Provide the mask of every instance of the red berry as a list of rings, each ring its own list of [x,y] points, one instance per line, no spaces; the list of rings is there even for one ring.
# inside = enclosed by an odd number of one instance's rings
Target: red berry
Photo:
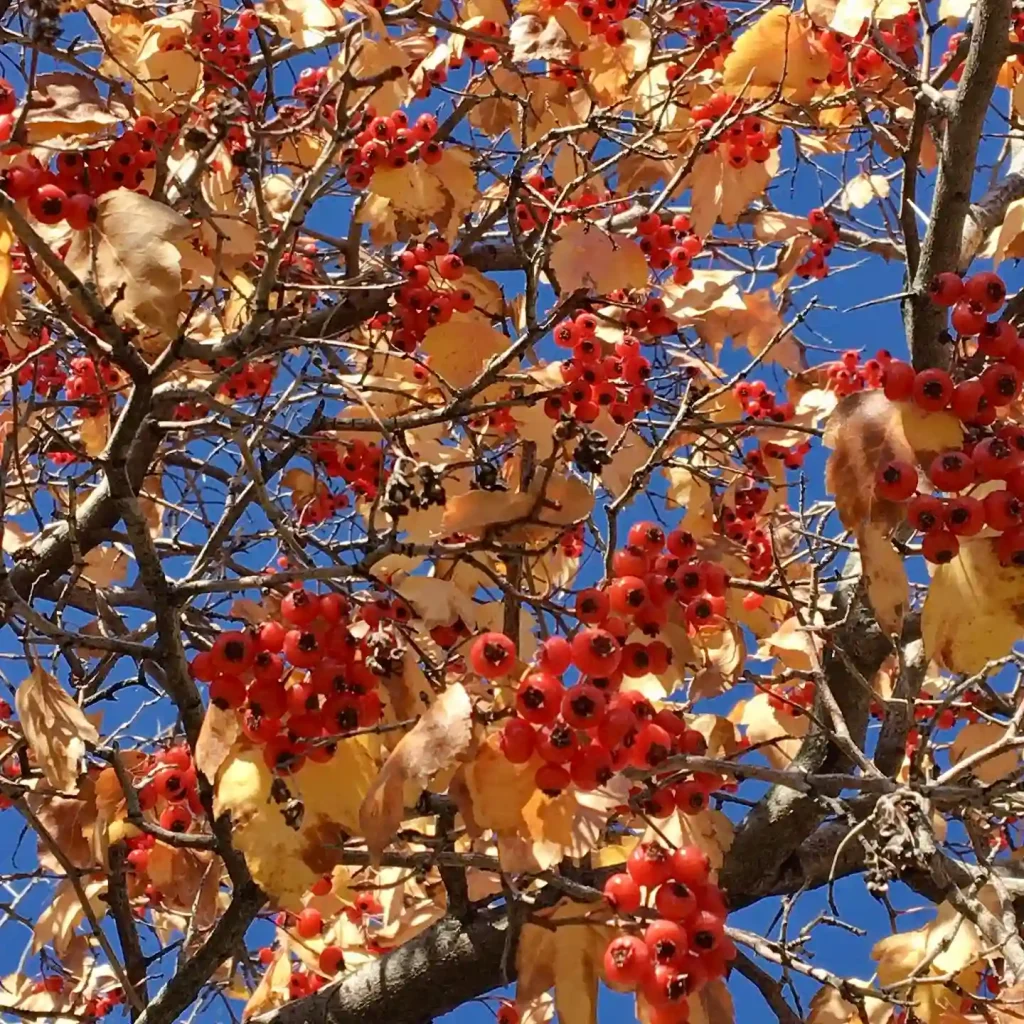
[[[1002,279],[997,273],[989,271],[977,273],[964,282],[964,290],[966,297],[982,306],[988,312],[995,312],[1003,305],[1006,295],[1006,287]]]
[[[883,379],[884,394],[892,401],[902,401],[909,400],[913,395],[916,373],[910,364],[897,360],[892,360],[884,370]]]
[[[969,423],[974,420],[987,408],[990,403],[985,386],[980,379],[972,379],[960,383],[955,387],[950,405],[952,411],[961,421]]]
[[[498,678],[507,674],[515,664],[516,658],[515,645],[504,633],[488,632],[477,637],[470,650],[470,663],[474,672],[488,679]]]
[[[665,546],[666,538],[663,529],[655,523],[647,521],[643,521],[634,524],[630,529],[627,538],[627,543],[631,546],[643,549],[656,555]]]
[[[64,190],[54,184],[44,184],[29,196],[28,206],[32,216],[44,224],[55,224],[64,219],[68,197]]]
[[[611,941],[606,949],[603,960],[604,974],[609,986],[621,991],[633,990],[645,981],[651,969],[651,957],[646,943],[637,936],[621,935]]]
[[[982,503],[986,522],[993,529],[1000,532],[1004,532],[1019,526],[1024,518],[1024,502],[1007,490],[999,490],[991,492],[985,496]]]
[[[526,676],[519,684],[516,695],[516,707],[523,719],[532,724],[543,725],[553,722],[559,713],[565,691],[561,681],[552,674],[544,672],[533,672]]]
[[[571,761],[579,746],[575,731],[566,722],[556,722],[540,729],[537,735],[536,750],[543,760],[550,763],[562,765]]]
[[[913,528],[922,532],[927,532],[939,526],[943,521],[945,509],[945,504],[942,500],[931,495],[917,494],[910,502],[907,507],[907,519]]]
[[[880,467],[876,474],[875,483],[875,492],[880,498],[891,501],[899,502],[907,500],[915,493],[918,483],[918,474],[916,468],[909,463],[899,460],[893,460]]]
[[[959,553],[959,541],[955,535],[945,530],[934,530],[924,535],[922,542],[922,553],[926,560],[935,564],[945,564],[952,560]]]
[[[603,894],[610,905],[617,911],[624,914],[631,914],[641,906],[641,892],[639,884],[627,871],[609,877],[604,885]]]
[[[324,973],[329,975],[334,974],[344,967],[344,953],[342,948],[336,945],[329,945],[324,948],[320,954],[318,960],[319,969]]]
[[[562,699],[561,708],[562,716],[568,724],[577,729],[595,729],[606,711],[606,698],[602,691],[592,684],[582,683],[566,691]]]
[[[592,742],[579,748],[573,756],[569,766],[572,781],[580,790],[591,791],[605,785],[612,778],[613,772],[612,758],[607,747],[600,743]]]
[[[592,676],[606,676],[615,671],[621,659],[621,648],[613,635],[605,630],[597,629],[583,629],[572,640],[573,662],[582,673]]]
[[[984,507],[980,500],[967,496],[950,499],[945,508],[944,524],[949,531],[958,536],[971,536],[979,532],[984,525],[985,519]]]
[[[693,892],[685,883],[675,880],[671,880],[659,886],[655,898],[655,908],[662,917],[674,921],[683,922],[698,910],[698,905],[696,897]]]
[[[500,736],[500,746],[503,754],[508,761],[514,764],[526,763],[532,757],[536,743],[536,735],[532,726],[521,718],[512,718],[505,723]]]
[[[519,1024],[521,1017],[518,1009],[515,1004],[503,999],[498,1009],[496,1016],[496,1024]]]
[[[965,452],[958,450],[943,452],[936,456],[929,466],[927,474],[932,483],[941,490],[953,492],[962,490],[970,486],[974,481],[976,473],[973,461]]]
[[[980,382],[989,400],[996,406],[1004,406],[1010,404],[1020,394],[1021,386],[1021,374],[1013,365],[1007,362],[1001,362],[988,367],[981,375]]]
[[[538,651],[536,658],[538,667],[555,675],[560,675],[568,669],[572,662],[572,649],[568,640],[560,636],[551,636],[543,643]]]
[[[635,766],[643,768],[655,768],[672,754],[672,737],[665,729],[653,722],[648,722],[639,729],[635,737],[631,753],[631,761]]]
[[[966,336],[978,335],[984,328],[987,322],[985,310],[980,304],[966,299],[958,302],[953,306],[950,316],[951,325],[958,334]]]
[[[183,832],[187,831],[192,820],[192,816],[189,810],[181,804],[173,804],[165,808],[159,816],[159,826],[171,832]]]
[[[1016,527],[1004,533],[998,538],[997,549],[1000,564],[1004,566],[1013,566],[1024,567],[1024,528]]]
[[[322,928],[322,916],[319,910],[312,907],[305,907],[298,915],[296,921],[296,930],[302,938],[310,939],[320,935]]]
[[[978,475],[983,480],[1005,479],[1012,471],[1024,464],[1024,453],[1000,437],[982,439],[975,447],[971,457]]]
[[[686,931],[676,920],[659,919],[652,922],[647,928],[644,934],[644,940],[653,961],[660,964],[680,964],[688,949],[689,941]]]
[[[963,282],[958,274],[951,272],[943,272],[935,276],[929,284],[928,289],[930,298],[937,306],[951,306],[959,299],[963,292]]]
[[[608,593],[594,588],[588,588],[577,595],[575,606],[576,615],[580,622],[587,624],[597,624],[603,622],[608,617],[610,605]]]
[[[696,846],[686,846],[678,849],[671,854],[670,873],[671,877],[684,883],[694,890],[706,884],[710,870],[710,862],[703,850]]]
[[[673,856],[657,842],[641,842],[632,850],[627,860],[627,870],[637,884],[651,889],[677,875],[673,863]]]
[[[940,411],[947,407],[952,397],[953,389],[952,381],[947,371],[933,368],[917,373],[914,380],[912,396],[914,401],[918,406],[926,411]]]
[[[569,772],[563,765],[550,762],[545,762],[537,771],[535,777],[535,784],[540,791],[550,796],[557,796],[569,786],[572,780]]]

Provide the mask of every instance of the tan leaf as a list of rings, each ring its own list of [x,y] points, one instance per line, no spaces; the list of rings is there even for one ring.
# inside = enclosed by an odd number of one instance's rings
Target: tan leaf
[[[924,927],[883,938],[872,948],[872,958],[877,961],[878,982],[882,985],[895,987],[922,969],[924,978],[952,974],[960,990],[975,991],[980,974],[980,958],[984,945],[974,925],[962,917],[949,903],[944,902],[938,905],[935,919]],[[957,1014],[960,1004],[959,992],[944,984],[927,983],[915,985],[911,982],[902,993],[910,1000],[915,1014],[923,1020],[938,1020],[943,1013]],[[980,897],[987,905],[991,903],[990,891],[982,890]],[[926,970],[921,966],[930,958]]]
[[[528,62],[534,60],[544,60],[567,61],[573,52],[573,47],[567,33],[556,18],[550,16],[546,20],[531,14],[516,19],[509,28],[509,41],[512,46],[512,60],[516,63]]]
[[[625,41],[620,46],[613,46],[606,41],[603,34],[591,35],[587,48],[579,55],[579,65],[588,71],[588,81],[599,101],[609,105],[618,103],[622,100],[632,79],[647,66],[651,54],[652,38],[650,27],[641,18],[628,18],[619,22],[626,36]]]
[[[881,175],[860,173],[849,179],[843,189],[840,198],[840,206],[844,209],[855,208],[859,209],[865,207],[878,198],[884,198],[888,196],[890,190],[888,180]]]
[[[777,710],[772,707],[767,693],[759,692],[747,701],[736,706],[730,716],[736,723],[745,727],[747,740],[775,767],[783,768],[788,766],[798,750],[809,726],[809,720],[806,715],[794,715],[785,710]]]
[[[971,674],[981,670],[988,661],[1008,654],[1016,642],[1024,637],[1024,575],[1016,566],[1003,567],[999,563],[993,539],[976,537],[961,544],[959,553],[950,563],[936,567],[925,602],[922,615],[922,633],[927,657],[951,671]]]
[[[371,194],[388,199],[396,212],[414,221],[429,221],[444,208],[446,197],[439,181],[423,163],[415,162],[400,168],[384,168],[375,171],[370,186]]]
[[[649,268],[643,253],[637,243],[621,235],[610,235],[596,227],[571,220],[558,229],[558,237],[551,249],[550,262],[563,295],[581,288],[600,294],[606,294],[616,289],[641,289],[647,286]]]
[[[217,778],[217,773],[229,754],[240,733],[239,714],[233,709],[224,710],[211,703],[207,709],[194,752],[194,759],[197,770],[203,773],[209,781],[213,782]]]
[[[289,990],[292,971],[292,965],[287,949],[282,947],[277,949],[271,962],[262,975],[258,984],[250,996],[243,1010],[243,1021],[263,1012],[282,1006],[291,999]]]
[[[30,144],[38,144],[59,137],[91,136],[120,122],[129,116],[129,112],[122,102],[113,98],[108,100],[101,96],[96,81],[87,75],[67,72],[48,72],[35,76],[26,123],[27,139]]]
[[[995,722],[977,722],[965,725],[956,735],[950,749],[950,760],[952,764],[957,764],[965,758],[998,743],[1008,735],[1007,727]],[[1014,773],[1019,767],[1021,759],[1020,749],[1010,748],[980,761],[970,769],[972,775],[986,785],[991,784]]]
[[[765,98],[772,95],[780,88],[785,98],[798,103],[807,101],[814,93],[817,82],[823,81],[830,72],[829,57],[814,37],[814,26],[806,15],[792,13],[787,7],[777,6],[769,9],[745,32],[735,40],[734,47],[725,61],[723,72],[723,89],[744,99]]]
[[[79,425],[79,441],[89,456],[99,456],[105,450],[110,432],[110,420],[109,411],[105,410],[98,415],[87,417],[80,420]]]
[[[523,926],[516,952],[517,984],[517,1002],[529,1003],[551,988],[555,989],[555,1006],[560,1024],[596,1024],[599,981],[601,976],[604,951],[615,931],[607,925],[595,923],[568,923],[558,926],[559,921],[575,920],[601,906],[572,903],[567,898],[550,910],[540,911],[535,915],[556,926],[552,929],[529,923]]]
[[[118,548],[112,545],[100,545],[89,550],[85,556],[85,565],[82,571],[82,577],[101,588],[105,588],[116,582],[122,582],[127,576],[128,556]]]
[[[460,619],[470,630],[476,626],[476,606],[470,597],[451,580],[422,576],[407,576],[398,580],[392,579],[391,585],[411,606],[415,614],[428,629],[438,625],[449,625]]]
[[[58,790],[73,791],[79,774],[80,763],[89,745],[98,743],[99,737],[96,727],[60,685],[56,678],[37,666],[18,687],[15,696],[18,715],[27,741],[48,783]]]
[[[421,790],[438,773],[449,768],[467,753],[473,740],[472,719],[472,706],[468,693],[460,683],[450,685],[434,702],[428,711],[402,739],[387,759],[361,805],[359,812],[360,826],[372,854],[379,854],[387,846],[401,822],[405,805],[404,798],[406,783],[411,783]]]
[[[67,952],[75,933],[75,929],[86,919],[86,911],[72,883],[65,879],[59,883],[45,906],[40,912],[33,930],[32,951],[36,952],[47,944],[51,944],[58,957],[63,957]],[[82,880],[81,885],[89,907],[97,919],[101,919],[106,911],[107,880],[103,877],[90,877]]]
[[[856,1005],[846,1001],[834,987],[826,985],[817,991],[810,1002],[807,1024],[886,1024],[892,1018],[893,1005],[872,996],[865,997],[864,1002],[867,1018],[865,1022],[860,1010]]]
[[[121,322],[167,335],[175,334],[182,283],[182,255],[175,243],[183,241],[190,232],[189,222],[179,214],[146,196],[124,189],[118,189],[98,197],[96,221],[90,231],[76,232],[64,262],[80,279],[93,284],[101,302],[112,307],[114,318]]]
[[[861,555],[864,575],[867,581],[868,595],[878,623],[888,635],[897,635],[901,634],[904,616],[909,605],[909,584],[903,560],[897,552],[884,530],[873,524],[866,524],[858,534],[858,544]]]
[[[789,240],[795,237],[805,235],[809,229],[807,217],[773,211],[762,211],[757,214],[754,220],[754,235],[757,240],[766,243]]]

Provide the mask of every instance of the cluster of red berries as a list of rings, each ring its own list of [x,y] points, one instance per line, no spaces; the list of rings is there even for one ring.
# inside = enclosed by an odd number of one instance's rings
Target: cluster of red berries
[[[657,212],[643,213],[637,224],[637,232],[640,237],[639,244],[652,270],[659,271],[673,268],[673,283],[682,286],[693,281],[692,261],[704,248],[702,239],[693,233],[689,217],[681,212],[667,219]]]
[[[79,403],[78,412],[84,418],[99,416],[110,406],[110,391],[119,387],[121,382],[121,373],[105,355],[96,360],[89,356],[73,357],[70,363],[72,374],[66,378],[65,393],[69,400]]]
[[[559,542],[562,553],[569,558],[578,558],[582,556],[585,546],[585,530],[584,525],[580,523],[566,531],[560,536]]]
[[[124,990],[119,987],[113,987],[102,995],[93,996],[84,1003],[80,1011],[82,1019],[95,1019],[103,1017],[113,1012],[116,1008],[124,1003],[125,997]],[[35,981],[32,986],[32,993],[50,993],[54,995],[64,994],[68,988],[66,979],[59,975],[50,974],[43,976]]]
[[[838,238],[838,225],[825,209],[815,208],[808,213],[808,220],[810,231],[814,239],[805,257],[795,270],[796,275],[804,279],[811,278],[819,280],[827,276],[828,270],[826,258],[831,253]]]
[[[848,88],[878,75],[886,59],[869,35],[865,24],[854,37],[831,31],[822,31],[818,40],[830,58],[830,69],[825,82],[834,88]]]
[[[634,0],[575,0],[576,11],[581,20],[587,25],[591,36],[603,35],[610,46],[618,47],[625,42],[626,34],[620,23],[629,16]],[[546,0],[546,5],[549,10],[554,10],[566,5],[567,0]]]
[[[376,496],[382,480],[386,482],[390,471],[382,465],[383,451],[375,444],[356,440],[342,444],[331,438],[313,441],[311,455],[324,469],[328,477],[341,479],[356,495],[372,501]]]
[[[942,65],[946,65],[952,61],[964,39],[964,33],[959,32],[957,33],[952,33],[947,40],[946,50],[943,54],[941,60]],[[959,82],[963,74],[965,66],[965,61],[961,60],[951,73],[950,77],[953,82]],[[1021,60],[1018,55],[1017,60]]]
[[[559,209],[565,211],[554,215],[552,208],[561,191],[554,179],[540,171],[533,171],[525,176],[524,181],[528,188],[542,197],[546,202],[530,199],[517,202],[514,214],[519,231],[530,232],[554,218],[553,226],[557,228],[568,221],[577,218],[592,219],[606,214],[608,205],[594,189],[588,186],[580,189],[573,198],[563,200]],[[549,77],[558,78],[567,83],[571,75],[575,81],[575,73],[568,67],[560,66],[549,73]],[[619,201],[613,204],[613,212],[624,212],[630,208],[629,202]]]
[[[833,391],[840,397],[867,389],[881,388],[883,381],[884,365],[892,359],[887,350],[879,350],[874,357],[861,364],[860,355],[856,350],[845,350],[839,360],[824,367],[826,375],[826,388]]]
[[[378,723],[382,709],[378,678],[366,661],[371,652],[368,640],[358,640],[350,633],[351,607],[347,597],[334,593],[320,595],[296,585],[280,603],[280,620],[268,620],[252,631],[229,631],[220,634],[209,651],[194,655],[190,666],[194,678],[209,683],[210,701],[222,709],[239,709],[243,732],[250,741],[262,746],[265,764],[283,776],[298,771],[307,760],[323,763],[334,757],[337,737]],[[360,618],[375,626],[383,615],[373,602],[360,609]],[[301,681],[295,681],[287,666],[306,672]],[[409,618],[407,606],[400,617]]]
[[[968,428],[962,448],[938,453],[923,470],[932,488],[953,496],[944,499],[933,493],[919,493],[919,469],[909,462],[894,460],[877,469],[874,492],[884,500],[906,504],[906,516],[913,527],[923,533],[922,552],[929,561],[941,564],[957,556],[960,538],[974,536],[986,527],[999,534],[997,548],[1001,565],[1024,565],[1024,428],[1012,423],[997,424],[998,410],[1018,399],[1024,386],[1024,343],[1008,321],[986,322],[981,326],[971,323],[972,333],[978,335],[977,352],[990,363],[980,375],[955,383],[948,371],[935,368],[917,372],[906,362],[891,359],[884,363],[883,386],[885,395],[894,402],[909,401],[926,412],[950,411]],[[978,274],[968,282],[971,296],[988,295],[988,309],[998,309],[997,294],[1005,291],[997,275]],[[933,285],[933,296],[939,295],[943,305],[963,306],[950,277]],[[985,486],[978,497],[970,493],[977,485],[1002,484],[1000,489]]]
[[[751,481],[747,481],[745,486],[740,486],[735,493],[734,505],[722,505],[715,517],[715,529],[730,540],[742,546],[742,554],[748,566],[751,579],[760,581],[768,578],[775,569],[772,535],[762,517],[762,512],[768,496],[768,490],[757,486]],[[758,595],[748,595],[743,600],[748,604]]]
[[[689,1016],[688,998],[713,979],[724,976],[737,951],[725,928],[727,909],[721,890],[711,881],[708,857],[698,846],[686,846],[670,851],[658,842],[640,843],[630,854],[624,872],[611,876],[604,886],[605,897],[620,917],[638,916],[635,922],[623,923],[628,931],[611,940],[604,954],[604,973],[609,986],[620,991],[640,991],[649,1005],[648,1016],[649,1024],[685,1024]],[[643,925],[638,912],[650,909],[658,916]]]
[[[1011,326],[1001,321],[989,322],[988,316],[999,311],[1006,300],[1006,287],[1001,277],[995,272],[981,272],[965,280],[956,272],[945,272],[937,275],[929,284],[928,292],[932,302],[939,306],[950,308],[950,325],[962,336],[979,336],[979,349],[984,357],[1008,356],[1016,339],[1009,334],[1004,338],[999,336],[1000,332],[1013,331]]]
[[[655,638],[676,605],[691,631],[715,625],[724,615],[728,576],[718,564],[694,559],[696,544],[691,536],[676,530],[667,536],[658,525],[642,521],[631,528],[626,547],[613,553],[613,579],[603,586],[578,593],[574,613],[584,627],[570,640],[560,636],[549,637],[538,651],[535,667],[517,685],[514,717],[504,723],[500,747],[511,762],[525,764],[537,754],[544,763],[537,769],[536,785],[545,792],[558,793],[572,783],[582,789],[596,789],[627,765],[651,770],[676,753],[701,754],[707,748],[703,737],[669,709],[658,711],[637,691],[621,691],[623,679],[663,673],[672,661],[671,649],[659,639],[647,643],[627,640],[635,628]],[[661,817],[676,805],[691,814],[707,806],[708,796],[722,785],[719,776],[699,773],[692,778],[655,787],[650,805]],[[470,668],[481,676],[492,680],[506,675],[516,666],[515,646],[503,633],[478,635],[469,652]],[[567,688],[563,677],[573,667],[580,679]]]
[[[420,158],[427,165],[438,164],[443,157],[443,145],[433,139],[439,129],[436,117],[428,113],[421,114],[411,127],[407,115],[402,109],[386,116],[374,116],[369,107],[363,116],[361,129],[355,138],[353,147],[344,151],[342,155],[343,164],[347,164],[346,180],[353,188],[362,189],[368,186],[376,168],[400,169]]]
[[[730,32],[730,25],[727,11],[721,6],[701,0],[688,0],[673,10],[670,24],[673,29],[689,36],[689,42],[700,54],[692,69],[698,72],[714,68],[717,60],[725,57],[732,50],[733,42]]]
[[[36,392],[42,395],[52,395],[59,391],[67,380],[67,376],[59,364],[57,352],[51,350],[40,352],[37,356],[20,367],[18,374],[18,386],[31,385]],[[18,361],[25,360],[31,353],[47,349],[50,343],[50,331],[45,325],[40,328],[38,336],[28,338],[26,348],[17,354]],[[12,361],[4,342],[0,338],[0,369],[8,367]]]
[[[731,122],[706,140],[704,147],[705,152],[715,152],[720,146],[724,146],[725,158],[730,167],[739,171],[751,162],[764,163],[769,159],[772,150],[780,145],[780,137],[777,131],[768,131],[765,122],[756,115],[743,115],[743,102],[727,93],[717,93],[704,103],[693,107],[691,113],[694,119],[693,126],[702,136],[712,132],[716,121],[728,115],[733,115]]]
[[[461,257],[449,251],[449,244],[439,236],[434,235],[421,242],[406,248],[397,257],[398,266],[405,276],[405,282],[395,291],[393,309],[376,315],[368,321],[369,330],[385,331],[391,347],[405,354],[414,354],[430,327],[449,322],[454,312],[469,312],[475,308],[475,297],[470,289],[456,287],[454,283],[464,275],[465,266]],[[416,376],[424,381],[428,376],[425,369]]]
[[[246,10],[240,13],[234,26],[224,24],[219,10],[208,8],[203,10],[198,23],[190,38],[190,45],[198,54],[203,64],[203,80],[205,84],[225,88],[237,87],[245,88],[251,74],[249,69],[251,33],[259,24],[259,16],[254,10]],[[171,42],[167,48],[177,48],[183,45]]]
[[[604,355],[604,343],[597,337],[598,319],[593,313],[581,313],[571,320],[565,319],[553,329],[555,344],[572,349],[573,357],[560,363],[560,375],[566,386],[564,390],[546,398],[544,413],[555,421],[567,415],[578,422],[589,423],[597,419],[602,409],[606,409],[614,422],[620,425],[630,422],[653,402],[654,394],[645,384],[651,373],[650,362],[641,354],[639,341],[635,336],[627,334],[614,344],[613,354]],[[653,309],[664,308],[659,299],[649,300]]]
[[[132,127],[107,146],[99,146],[83,151],[66,150],[57,153],[51,167],[41,162],[38,157],[30,153],[20,154],[17,161],[0,173],[0,188],[12,199],[26,201],[30,214],[42,224],[56,224],[64,220],[73,230],[84,230],[95,220],[95,197],[122,187],[145,192],[145,170],[156,163],[159,147],[176,134],[179,127],[178,118],[171,118],[160,126],[152,117],[144,116],[136,119]]]
[[[220,395],[234,401],[239,401],[250,398],[265,398],[270,392],[277,369],[276,365],[271,361],[254,361],[247,363],[228,377],[220,386],[219,391]],[[236,361],[230,357],[226,357],[219,362],[221,369],[234,365]]]

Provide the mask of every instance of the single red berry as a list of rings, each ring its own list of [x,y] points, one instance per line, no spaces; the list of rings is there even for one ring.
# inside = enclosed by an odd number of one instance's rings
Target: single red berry
[[[682,922],[698,911],[697,899],[693,892],[685,883],[675,880],[671,880],[659,886],[655,896],[655,908],[662,918],[678,922]]]
[[[504,634],[497,632],[488,632],[477,637],[470,650],[470,663],[473,671],[486,678],[498,678],[507,674],[515,664],[516,658],[515,644]]]
[[[942,452],[935,457],[929,466],[927,474],[932,483],[941,490],[952,492],[963,490],[971,485],[974,481],[976,473],[975,466],[970,456],[960,450]]]
[[[918,474],[916,469],[912,464],[899,460],[892,460],[884,465],[877,471],[875,481],[875,492],[881,499],[897,502],[907,501],[915,492],[918,484]]]
[[[963,281],[958,274],[951,272],[943,272],[935,276],[929,284],[928,289],[930,298],[937,306],[950,306],[957,302],[963,292]]]
[[[945,510],[945,504],[942,500],[931,495],[923,494],[917,494],[909,503],[907,507],[907,519],[914,529],[923,532],[927,532],[938,527],[942,523]]]
[[[554,721],[559,712],[565,692],[564,686],[556,676],[546,672],[532,672],[521,681],[517,689],[516,698],[516,706],[519,713],[527,722],[538,725],[546,725]]]
[[[296,930],[302,938],[310,939],[318,936],[321,932],[323,923],[321,912],[314,907],[305,907],[298,915],[296,921]]]
[[[922,553],[926,560],[935,564],[945,564],[951,561],[959,552],[959,541],[955,535],[945,530],[934,530],[924,535],[922,542]]]
[[[619,913],[631,914],[641,906],[641,890],[639,885],[633,877],[626,871],[609,877],[604,885],[603,894],[610,905]]]
[[[940,411],[947,407],[952,397],[953,389],[952,381],[948,373],[944,370],[935,368],[922,371],[916,374],[913,385],[912,398],[918,406],[926,411]]]
[[[699,847],[691,845],[682,847],[672,853],[670,865],[670,877],[682,882],[695,890],[706,884],[710,870],[710,861],[706,854]]]
[[[646,979],[652,966],[650,952],[644,940],[636,936],[620,935],[611,941],[605,951],[603,963],[605,977],[609,986],[621,991],[630,991],[642,984]]]
[[[639,843],[631,852],[627,860],[627,871],[638,884],[650,890],[677,875],[673,863],[673,856],[657,841]]]
[[[508,761],[514,764],[526,763],[532,757],[536,744],[536,733],[529,723],[520,718],[511,718],[505,724],[500,735],[500,744],[502,752]]]

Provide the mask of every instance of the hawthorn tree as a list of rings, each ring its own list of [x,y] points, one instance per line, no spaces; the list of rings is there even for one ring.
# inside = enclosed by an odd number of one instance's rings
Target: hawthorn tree
[[[737,985],[782,1024],[1010,1024],[1024,1000],[1020,834],[1024,612],[1024,299],[1005,270],[1024,252],[1024,7],[1005,0],[812,0],[794,6],[694,0],[263,0],[259,3],[9,0],[0,6],[0,245],[3,682],[0,782],[4,827],[0,1011],[7,1020],[86,1021],[119,1014],[144,1024],[194,1019],[420,1024],[481,998],[501,1024],[593,1023],[602,986],[632,994],[643,1024],[731,1024]],[[828,938],[840,927],[872,966],[858,977]],[[875,903],[890,924],[865,934],[858,910]],[[779,911],[768,928],[748,924],[766,901]]]

